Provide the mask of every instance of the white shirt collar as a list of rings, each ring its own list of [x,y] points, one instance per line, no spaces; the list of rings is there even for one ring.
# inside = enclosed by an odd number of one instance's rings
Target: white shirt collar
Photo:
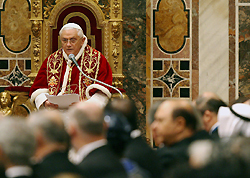
[[[31,176],[33,172],[31,168],[27,166],[16,166],[12,167],[9,168],[5,171],[6,177],[13,178],[11,177],[26,176]]]
[[[91,152],[96,149],[107,144],[107,140],[106,139],[103,139],[96,141],[83,146],[83,147],[80,148],[77,152],[73,149],[72,148],[69,152],[69,159],[72,163],[76,164],[76,165],[81,163],[84,158]]]
[[[219,126],[219,123],[217,121],[211,128],[209,132],[210,136],[214,130]]]

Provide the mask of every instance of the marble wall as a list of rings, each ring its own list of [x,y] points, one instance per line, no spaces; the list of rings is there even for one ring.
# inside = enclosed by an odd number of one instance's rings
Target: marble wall
[[[244,95],[248,97],[250,97],[250,74],[249,76],[250,70],[250,62],[249,64],[250,56],[250,51],[249,53],[250,45],[250,17],[250,1],[245,0],[245,1],[242,0],[238,2],[236,0],[236,9],[238,13],[239,14],[236,14],[237,23],[239,24],[237,29],[238,33],[236,34],[237,38],[237,43],[236,41],[238,51],[239,51],[237,62],[238,62],[239,70],[239,83],[238,91],[240,95]]]
[[[139,127],[145,137],[146,133],[146,81],[146,34],[146,0],[124,0],[123,3],[123,74],[125,77],[123,84],[127,94],[129,98],[133,100],[137,106],[139,119]]]
[[[229,102],[229,69],[229,39],[228,35],[229,17],[228,0],[206,0],[200,1],[199,6],[199,54],[199,93],[202,93],[206,91],[211,91],[216,93],[225,101]]]
[[[30,1],[26,0],[0,0],[0,18],[1,22],[0,35],[1,39],[0,46],[0,91],[4,90],[5,86],[29,86],[29,80],[28,76],[31,71],[30,44],[30,40],[31,30],[30,32],[31,24],[29,19],[30,17],[30,12],[31,8]]]

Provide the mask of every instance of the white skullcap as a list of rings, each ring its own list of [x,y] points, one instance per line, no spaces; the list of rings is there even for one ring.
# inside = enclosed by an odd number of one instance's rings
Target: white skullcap
[[[236,136],[241,133],[243,136],[250,137],[250,122],[246,121],[243,119],[239,117],[238,117],[234,114],[232,112],[229,107],[220,107],[219,111],[218,112],[218,117],[217,115],[219,125],[218,129],[218,133],[221,138],[225,137],[229,137]],[[244,117],[250,121],[250,105],[241,103],[237,103],[232,106],[232,110],[237,114]]]
[[[78,34],[80,37],[84,37],[86,39],[85,42],[87,42],[87,38],[83,32],[82,28],[77,24],[75,23],[68,23],[64,25],[59,32],[60,37],[62,32],[65,28],[72,28],[80,30],[78,33]]]
[[[64,25],[61,29],[62,30],[65,28],[73,28],[81,30],[83,29],[77,24],[75,23],[68,23]]]

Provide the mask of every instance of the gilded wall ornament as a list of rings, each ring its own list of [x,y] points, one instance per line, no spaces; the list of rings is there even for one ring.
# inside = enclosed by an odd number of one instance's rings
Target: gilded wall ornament
[[[118,0],[114,0],[113,5],[113,9],[112,7],[113,13],[116,19],[118,16],[119,13],[120,15],[120,2],[119,4]]]
[[[33,38],[34,43],[33,47],[34,61],[34,65],[37,71],[39,70],[40,66],[39,61],[40,63],[40,58],[41,46],[41,42],[40,38]]]
[[[103,5],[99,4],[99,0],[93,0],[102,10],[104,14],[106,19],[109,19],[110,17],[109,13],[110,15],[110,5],[109,1],[105,1],[104,0]]]
[[[37,20],[33,20],[35,21],[32,21],[32,28],[31,26],[32,32],[33,34],[36,38],[40,36],[41,32],[41,22]]]
[[[17,100],[18,96],[15,96],[12,100],[12,98],[9,92],[7,91],[3,91],[5,92],[1,92],[0,95],[0,113],[4,116],[8,116],[12,115],[15,102]]]
[[[118,39],[120,36],[120,24],[117,22],[113,22],[112,25],[112,30],[111,28],[112,36],[113,46],[112,55],[114,58],[114,68],[116,72],[118,68],[118,66],[119,60],[118,60],[120,52],[119,51],[119,47],[120,47]]]
[[[123,86],[123,84],[124,76],[115,76],[113,79],[112,85],[118,88],[122,88]]]
[[[50,14],[53,9],[55,5],[52,4],[57,2],[59,1],[54,2],[56,1],[54,0],[46,0],[44,3],[44,8],[43,6],[44,10],[44,13],[43,14],[45,19],[48,19],[50,15]]]
[[[40,0],[35,0],[33,3],[33,12],[36,18],[37,16],[38,18],[38,14],[40,13]]]
[[[120,24],[117,22],[113,22],[112,25],[112,34],[115,39],[119,38],[120,34]]]

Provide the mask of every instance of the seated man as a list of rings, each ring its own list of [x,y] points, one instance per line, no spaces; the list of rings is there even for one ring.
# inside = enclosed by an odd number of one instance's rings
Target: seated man
[[[217,119],[217,115],[220,107],[222,106],[226,107],[227,106],[226,103],[221,100],[215,93],[209,92],[205,92],[197,98],[195,102],[195,104],[198,110],[201,112],[202,116],[203,123],[206,131],[209,132],[210,135],[215,138],[218,138],[218,128],[219,124]]]
[[[174,166],[182,164],[187,163],[189,159],[188,154],[188,148],[191,143],[196,140],[205,139],[210,139],[209,134],[205,131],[201,130],[202,123],[197,110],[186,100],[166,100],[160,104],[154,115],[154,120],[151,125],[154,141],[159,145],[163,144],[161,148],[157,150],[161,162],[165,171],[170,171]]]
[[[108,62],[104,56],[99,52],[88,45],[87,44],[87,37],[83,33],[82,29],[78,24],[72,23],[68,23],[62,27],[59,33],[62,45],[62,48],[52,54],[44,61],[30,90],[31,103],[35,104],[38,109],[42,107],[49,108],[58,108],[58,105],[53,104],[48,101],[45,95],[47,93],[51,95],[62,95],[66,93],[74,93],[79,94],[80,100],[89,99],[91,95],[91,100],[96,101],[101,105],[104,106],[110,97],[111,97],[110,88],[106,88],[98,84],[94,84],[94,82],[87,78],[85,78],[75,65],[68,57],[70,54],[74,54],[77,61],[83,72],[87,75],[91,77],[99,80],[110,85],[112,84],[112,72]]]
[[[150,177],[155,177],[160,178],[162,173],[161,166],[158,158],[155,152],[146,142],[142,137],[139,129],[137,124],[138,120],[136,108],[135,103],[131,100],[125,99],[115,98],[107,104],[105,108],[106,115],[119,113],[124,116],[124,120],[128,123],[127,126],[124,123],[126,130],[130,125],[131,129],[129,131],[129,138],[125,139],[126,137],[123,135],[122,130],[116,129],[117,135],[111,133],[111,146],[113,140],[116,150],[121,149],[122,153],[121,157],[127,158],[137,163],[140,167],[149,172]],[[114,122],[111,127],[115,128]],[[125,141],[125,145],[121,144]],[[122,119],[121,115],[119,119]]]
[[[0,165],[3,165],[5,169],[5,173],[6,177],[13,178],[21,177],[26,178],[32,177],[33,173],[30,160],[33,155],[35,151],[36,144],[35,137],[31,128],[27,125],[23,119],[17,118],[7,118],[7,117],[0,120]]]
[[[107,144],[106,135],[106,129],[107,127],[104,123],[103,111],[96,103],[90,102],[88,103],[84,102],[80,102],[70,108],[67,126],[70,137],[72,148],[69,152],[69,157],[72,162],[77,165],[84,177],[93,178],[126,178],[127,176],[124,168],[120,162],[118,158]]]
[[[28,123],[34,130],[37,143],[36,151],[35,152],[34,159],[37,163],[33,166],[35,178],[50,178],[55,177],[61,175],[68,175],[81,177],[80,172],[68,159],[69,137],[65,129],[63,121],[63,116],[59,111],[55,110],[42,110],[33,113],[27,118]]]

